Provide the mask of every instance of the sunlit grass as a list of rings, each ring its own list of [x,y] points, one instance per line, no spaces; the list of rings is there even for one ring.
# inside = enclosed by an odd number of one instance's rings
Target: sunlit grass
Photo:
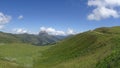
[[[31,67],[33,66],[33,57],[37,55],[38,52],[40,56],[40,52],[44,50],[45,50],[51,46],[35,46],[28,44],[16,43],[12,44],[2,44],[0,47],[0,58],[2,61],[6,61],[7,63],[7,60],[10,64],[10,62],[20,66]]]

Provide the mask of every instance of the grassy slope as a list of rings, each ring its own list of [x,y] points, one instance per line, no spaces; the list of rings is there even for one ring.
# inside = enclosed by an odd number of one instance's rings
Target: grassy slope
[[[34,61],[37,62],[34,64],[35,68],[106,68],[110,67],[117,68],[117,66],[120,67],[119,65],[120,59],[118,58],[120,58],[119,54],[120,50],[120,42],[119,44],[120,36],[120,27],[114,27],[110,28],[100,28],[93,31],[89,31],[78,35],[61,42],[61,43],[56,44],[56,46],[54,46],[47,50],[42,53],[42,56],[38,56],[40,57]]]
[[[51,46],[38,46],[40,47],[36,46],[33,46],[29,44],[15,43],[12,44],[0,44],[0,68],[29,68],[30,67],[31,68],[33,65],[33,57],[37,55],[38,51],[39,53],[44,50],[45,50]]]
[[[16,38],[13,34],[0,32],[0,43],[11,43],[18,42],[22,42]]]

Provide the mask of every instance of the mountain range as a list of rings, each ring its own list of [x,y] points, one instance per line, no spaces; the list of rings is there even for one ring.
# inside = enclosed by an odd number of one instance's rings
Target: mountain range
[[[56,37],[54,35],[54,37],[50,35],[45,32],[41,32],[37,35],[23,34],[13,34],[0,32],[0,43],[6,43],[4,44],[0,44],[0,67],[3,68],[120,68],[120,26],[117,26],[113,27],[103,27],[77,34],[77,35],[70,36],[66,38],[60,36],[56,36],[63,40],[56,43],[57,44],[51,44],[51,42],[50,43],[48,46],[33,46],[29,44],[33,44],[36,45],[36,40],[38,44],[38,39],[43,41],[46,39],[47,39],[46,43],[48,43],[48,38],[54,38],[56,41]],[[42,44],[44,45],[43,42]],[[41,43],[39,44],[41,45]],[[53,43],[53,40],[52,42]]]
[[[37,46],[42,45],[55,44],[57,42],[65,38],[66,36],[53,35],[49,35],[47,32],[43,31],[41,31],[41,33],[40,31],[38,35],[23,33],[25,34],[14,34],[8,33],[0,32],[0,43],[27,43],[35,45],[39,45]]]

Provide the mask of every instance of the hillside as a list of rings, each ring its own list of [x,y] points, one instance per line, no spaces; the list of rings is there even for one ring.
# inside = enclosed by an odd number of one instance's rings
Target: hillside
[[[37,56],[39,57],[35,58],[34,68],[120,68],[120,50],[120,27],[118,26],[114,27],[106,27],[98,28],[92,31],[88,31],[77,35],[67,39],[59,43],[58,43],[52,47],[48,49],[42,53],[42,56]]]

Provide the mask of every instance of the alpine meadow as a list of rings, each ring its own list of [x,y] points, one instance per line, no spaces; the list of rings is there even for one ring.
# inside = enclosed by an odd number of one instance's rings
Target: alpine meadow
[[[0,68],[120,68],[120,1],[118,0],[0,0],[0,54]]]

